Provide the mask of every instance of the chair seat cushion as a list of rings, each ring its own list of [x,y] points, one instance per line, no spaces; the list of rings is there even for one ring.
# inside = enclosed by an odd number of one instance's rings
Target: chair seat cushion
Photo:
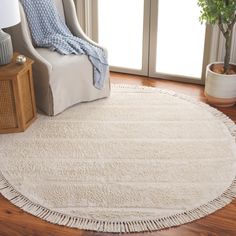
[[[36,48],[37,52],[52,66],[52,70],[50,72],[50,79],[49,83],[52,91],[53,100],[53,104],[54,115],[59,113],[63,111],[65,107],[69,107],[79,102],[91,101],[97,99],[109,96],[109,79],[105,83],[103,89],[100,90],[95,88],[93,84],[93,68],[91,63],[86,55],[60,55],[59,53],[50,51],[44,48]]]

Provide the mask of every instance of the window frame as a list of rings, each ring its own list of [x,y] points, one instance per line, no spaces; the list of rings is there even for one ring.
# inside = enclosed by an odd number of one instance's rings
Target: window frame
[[[224,49],[224,40],[217,26],[207,25],[206,30],[206,36],[204,50],[204,54],[201,80],[185,76],[179,76],[157,73],[155,72],[156,60],[156,54],[157,28],[157,20],[158,14],[156,10],[158,4],[158,0],[144,0],[145,4],[144,11],[144,25],[143,48],[143,66],[142,70],[136,70],[124,68],[114,67],[110,67],[111,71],[125,73],[148,76],[150,77],[183,82],[201,84],[205,84],[205,73],[206,67],[210,62],[219,61],[223,61]],[[78,18],[80,22],[81,26],[86,34],[95,41],[98,41],[98,0],[74,0],[76,4]],[[232,50],[231,54],[232,56],[232,62],[236,63],[236,26],[234,32]]]

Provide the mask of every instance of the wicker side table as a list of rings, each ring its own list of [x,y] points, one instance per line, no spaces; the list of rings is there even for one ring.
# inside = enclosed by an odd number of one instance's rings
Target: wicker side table
[[[18,54],[14,54],[14,57],[11,63],[0,67],[0,134],[4,133],[21,132],[25,130],[36,118],[36,111],[34,91],[33,85],[32,72],[32,66],[33,62],[29,57],[23,65],[19,65],[15,63],[15,59]]]

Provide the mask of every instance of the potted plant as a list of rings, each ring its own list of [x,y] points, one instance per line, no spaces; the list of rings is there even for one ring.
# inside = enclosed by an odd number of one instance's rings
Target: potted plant
[[[230,63],[231,59],[230,57],[231,53],[232,41],[233,32],[236,21],[236,0],[198,0],[198,4],[201,10],[200,22],[205,22],[212,25],[218,25],[219,28],[225,39],[225,53],[224,62],[214,62],[207,66],[206,76],[205,93],[208,103],[218,106],[231,106],[235,104],[236,100],[236,64]]]

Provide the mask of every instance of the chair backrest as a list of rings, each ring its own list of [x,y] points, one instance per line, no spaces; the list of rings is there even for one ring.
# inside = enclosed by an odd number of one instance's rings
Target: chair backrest
[[[15,26],[5,29],[5,31],[11,35],[13,44],[14,50],[26,55],[30,57],[32,57],[32,55],[28,53],[29,48],[34,47],[32,40],[30,31],[28,25],[26,16],[23,8],[21,4],[20,3],[21,23]],[[73,10],[75,11],[74,1],[72,0],[52,0],[54,1],[59,13],[61,16],[62,20],[64,20],[71,31],[73,32],[74,20],[73,16],[74,14]]]
[[[53,0],[57,9],[59,14],[60,14],[61,18],[64,22],[66,22],[66,18],[64,9],[63,0]],[[32,44],[33,44],[32,37],[31,39],[31,34],[29,28],[25,14],[25,13],[22,6],[20,7],[21,11],[21,17],[25,18],[24,19],[22,23],[21,21],[21,24],[24,24],[23,27],[27,33],[28,36],[27,36],[31,43]]]
[[[65,22],[65,14],[64,10],[63,1],[61,0],[53,0],[58,11],[58,12],[60,15],[63,21]]]

